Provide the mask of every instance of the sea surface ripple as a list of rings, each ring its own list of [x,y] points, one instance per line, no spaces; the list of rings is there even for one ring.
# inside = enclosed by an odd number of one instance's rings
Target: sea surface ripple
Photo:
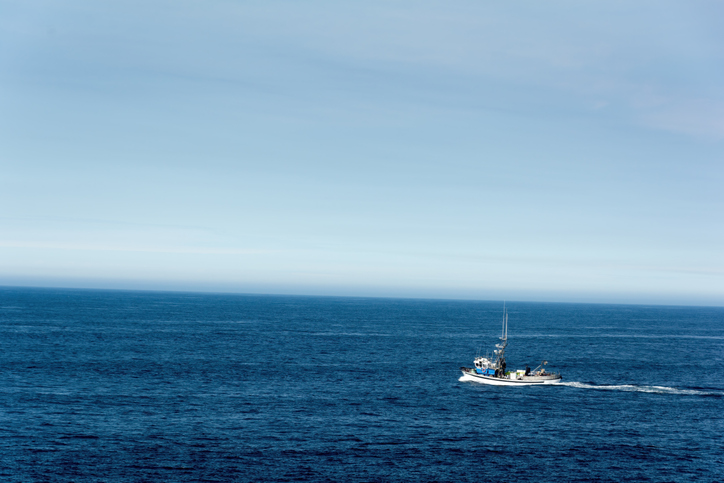
[[[509,303],[509,368],[533,367],[545,359],[565,377],[559,387],[494,387],[459,381],[459,366],[470,365],[475,354],[492,349],[500,328],[502,303],[482,302],[5,288],[0,290],[0,480],[8,482],[243,481],[724,481],[724,308],[524,303]]]

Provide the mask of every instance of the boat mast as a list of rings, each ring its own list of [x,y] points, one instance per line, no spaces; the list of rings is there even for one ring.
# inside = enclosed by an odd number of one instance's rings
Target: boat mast
[[[504,341],[508,342],[507,341],[508,323],[508,315],[506,310],[504,318],[505,327],[504,336]]]
[[[507,336],[508,320],[508,316],[507,311],[505,307],[505,301],[504,304],[504,315],[502,323],[502,332],[500,340],[503,341],[504,345],[508,344],[507,343]]]
[[[500,337],[501,343],[496,345],[495,355],[497,356],[495,364],[495,368],[504,371],[506,366],[505,357],[505,349],[507,346],[507,334],[508,316],[507,311],[505,308],[505,301],[504,304],[504,315],[502,323],[502,332]]]
[[[505,300],[504,303],[504,315],[502,323],[503,324],[502,329],[501,341],[502,340],[504,340],[505,332],[505,315],[506,311],[505,304]]]

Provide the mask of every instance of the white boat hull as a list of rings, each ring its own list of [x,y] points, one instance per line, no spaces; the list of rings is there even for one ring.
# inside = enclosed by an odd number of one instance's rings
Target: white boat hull
[[[518,386],[541,385],[551,385],[560,383],[562,379],[560,376],[524,376],[520,379],[511,379],[496,377],[482,375],[469,372],[463,372],[463,376],[458,380],[465,382],[465,381],[500,386]]]

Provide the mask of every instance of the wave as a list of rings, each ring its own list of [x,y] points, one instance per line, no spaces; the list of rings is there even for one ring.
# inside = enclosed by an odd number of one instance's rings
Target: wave
[[[705,391],[689,389],[682,389],[664,386],[657,386],[621,385],[601,385],[587,384],[579,382],[562,382],[557,385],[563,385],[576,388],[585,389],[606,390],[630,392],[639,392],[665,394],[690,395],[710,395],[723,396],[724,392]]]

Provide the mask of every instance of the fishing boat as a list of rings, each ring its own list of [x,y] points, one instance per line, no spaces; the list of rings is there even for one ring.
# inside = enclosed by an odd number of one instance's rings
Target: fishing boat
[[[530,366],[523,370],[507,371],[505,352],[508,342],[508,314],[504,307],[502,327],[502,334],[500,338],[500,343],[496,344],[492,355],[479,356],[474,359],[474,368],[460,367],[463,374],[459,381],[471,381],[491,385],[512,386],[535,385],[548,385],[560,383],[562,379],[561,374],[546,371],[547,360],[531,371]]]

